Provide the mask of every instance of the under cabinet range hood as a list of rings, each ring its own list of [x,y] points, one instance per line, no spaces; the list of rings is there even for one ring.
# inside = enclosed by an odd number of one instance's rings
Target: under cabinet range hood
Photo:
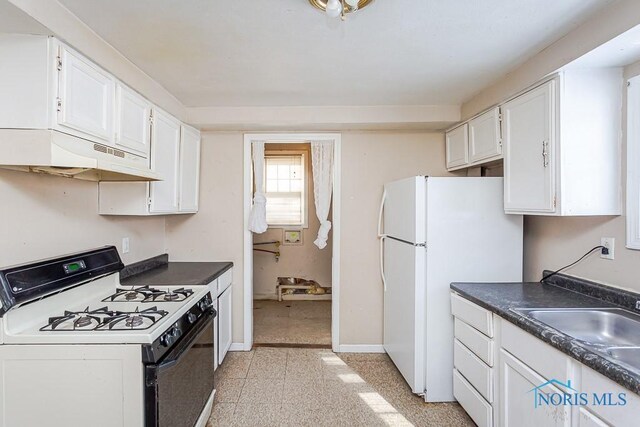
[[[149,160],[115,148],[53,130],[37,129],[0,129],[0,168],[30,172],[34,172],[93,181],[158,181],[162,178],[149,168]]]

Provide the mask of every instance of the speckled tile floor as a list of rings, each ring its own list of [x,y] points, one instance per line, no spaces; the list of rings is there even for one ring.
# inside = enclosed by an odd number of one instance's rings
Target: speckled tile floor
[[[254,300],[254,343],[259,344],[318,344],[327,345],[331,344],[331,301],[290,301]]]
[[[328,350],[312,349],[260,347],[250,352],[233,352],[228,354],[223,364],[216,372],[217,391],[211,418],[207,426],[368,426],[475,426],[471,420],[457,403],[427,404],[413,394],[386,354],[336,354]]]

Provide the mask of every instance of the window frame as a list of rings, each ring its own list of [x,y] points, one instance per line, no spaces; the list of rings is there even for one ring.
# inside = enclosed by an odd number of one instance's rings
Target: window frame
[[[628,79],[627,90],[627,125],[626,140],[627,162],[626,201],[626,247],[629,249],[640,250],[640,75]]]
[[[269,193],[266,191],[267,181],[267,175],[266,158],[271,157],[301,155],[304,176],[302,190],[303,224],[272,224],[267,221],[268,229],[309,229],[309,191],[311,174],[311,170],[309,162],[310,155],[310,151],[305,149],[290,149],[286,150],[270,149],[266,149],[264,154],[265,160],[263,181],[265,197]]]

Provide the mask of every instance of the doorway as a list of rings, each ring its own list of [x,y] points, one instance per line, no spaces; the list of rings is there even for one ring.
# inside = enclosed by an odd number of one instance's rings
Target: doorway
[[[339,342],[339,242],[340,134],[246,134],[244,142],[244,204],[245,224],[247,224],[252,205],[253,174],[252,169],[252,141],[265,141],[265,170],[267,198],[271,197],[268,211],[269,227],[265,233],[253,234],[245,226],[244,253],[244,350],[250,350],[254,345],[268,345],[327,346],[338,352]],[[311,153],[309,141],[333,141],[333,189],[329,220],[333,223],[326,248],[320,250],[314,244],[319,226],[315,211]],[[279,210],[277,206],[294,206],[293,210]],[[292,188],[303,191],[304,197],[295,192],[287,193]],[[289,178],[296,179],[304,178],[302,182],[286,182]],[[294,170],[303,171],[303,177],[289,172]],[[277,178],[283,181],[280,189],[273,180]]]

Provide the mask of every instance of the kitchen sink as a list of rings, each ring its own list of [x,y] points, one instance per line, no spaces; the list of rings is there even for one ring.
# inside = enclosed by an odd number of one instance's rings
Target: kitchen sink
[[[640,347],[611,347],[606,350],[609,355],[614,359],[628,365],[634,366],[638,366],[640,363]]]
[[[611,308],[600,308],[578,309],[564,308],[560,309],[552,308],[521,308],[512,310],[520,314],[540,322],[558,331],[574,338],[585,347],[600,354],[609,360],[623,364],[636,371],[640,372],[640,316],[623,309]]]
[[[625,310],[612,308],[613,309],[519,309],[515,311],[539,321],[578,340],[595,344],[625,346],[640,346],[640,317]]]

